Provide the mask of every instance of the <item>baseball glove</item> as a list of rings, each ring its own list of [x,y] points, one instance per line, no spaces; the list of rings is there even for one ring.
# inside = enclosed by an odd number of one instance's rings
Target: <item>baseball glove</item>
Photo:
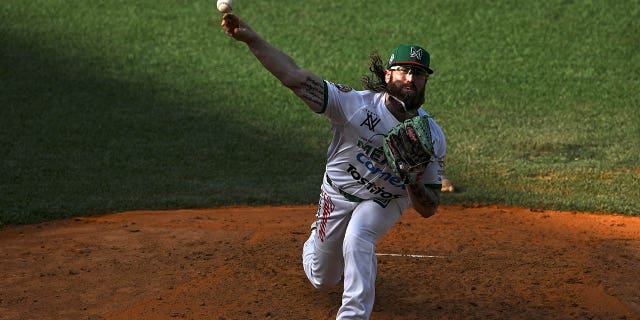
[[[410,184],[418,181],[428,163],[435,157],[428,116],[416,116],[403,122],[391,129],[384,139],[383,146],[384,151],[388,164],[397,175],[402,179],[405,184]]]

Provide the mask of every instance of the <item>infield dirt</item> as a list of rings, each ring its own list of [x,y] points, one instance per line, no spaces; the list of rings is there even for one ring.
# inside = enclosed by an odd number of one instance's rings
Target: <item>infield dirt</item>
[[[315,291],[307,281],[301,266],[301,250],[317,207],[311,206],[245,207],[168,211],[138,211],[57,221],[34,225],[3,227],[0,231],[0,319],[333,319],[340,304],[341,286],[327,292]],[[444,206],[433,218],[425,219],[409,209],[400,221],[378,244],[379,262],[374,319],[640,319],[640,217],[531,210],[498,206],[482,207]]]

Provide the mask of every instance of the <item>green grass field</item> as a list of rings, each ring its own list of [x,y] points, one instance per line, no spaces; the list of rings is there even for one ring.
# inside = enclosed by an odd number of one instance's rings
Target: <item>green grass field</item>
[[[221,31],[214,1],[118,0],[90,1],[36,0],[4,0],[0,4],[0,224],[17,224],[135,209],[158,209],[316,202],[330,134],[326,120],[310,111],[255,61],[245,46],[226,37]],[[640,1],[404,1],[401,7],[390,8],[388,1],[236,1],[236,13],[248,21],[253,28],[303,66],[326,79],[360,88],[360,78],[366,74],[369,53],[376,51],[384,56],[400,42],[418,42],[429,49],[436,73],[428,85],[425,109],[435,117],[449,139],[446,173],[461,191],[443,195],[444,203],[517,205],[534,208],[616,213],[640,216],[640,35]]]

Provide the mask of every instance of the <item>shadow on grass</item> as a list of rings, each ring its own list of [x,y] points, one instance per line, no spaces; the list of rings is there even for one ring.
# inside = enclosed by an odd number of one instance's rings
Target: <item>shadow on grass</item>
[[[0,181],[0,225],[30,223],[80,215],[97,214],[137,209],[165,209],[247,204],[311,203],[315,201],[324,163],[324,151],[305,147],[302,142],[278,143],[282,138],[259,123],[249,120],[234,104],[236,97],[222,94],[224,82],[213,88],[203,88],[204,84],[194,85],[195,93],[182,91],[143,74],[104,75],[109,68],[106,62],[88,57],[66,57],[19,40],[5,38],[1,44],[0,63],[2,67],[0,95],[0,139],[2,151]]]

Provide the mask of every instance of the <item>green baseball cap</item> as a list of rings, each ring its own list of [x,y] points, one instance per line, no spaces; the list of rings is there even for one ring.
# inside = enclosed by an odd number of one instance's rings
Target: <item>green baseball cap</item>
[[[392,51],[389,61],[388,66],[389,68],[393,66],[400,65],[411,65],[420,67],[426,70],[428,74],[433,74],[433,70],[429,68],[430,60],[430,56],[428,52],[423,48],[417,45],[413,44],[401,44]]]

